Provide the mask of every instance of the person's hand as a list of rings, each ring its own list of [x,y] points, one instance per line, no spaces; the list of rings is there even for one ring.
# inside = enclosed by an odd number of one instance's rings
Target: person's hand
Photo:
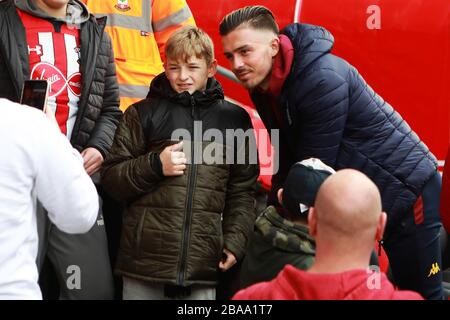
[[[183,141],[176,144],[166,147],[160,154],[160,158],[162,165],[163,172],[164,176],[178,176],[183,175],[184,171],[186,167],[187,160],[185,154],[181,152],[183,145]]]
[[[233,253],[226,249],[223,249],[224,258],[220,261],[219,265],[219,269],[223,272],[227,271],[229,269],[235,264],[236,264],[237,260]]]
[[[96,149],[92,147],[90,147],[85,149],[81,152],[84,162],[84,168],[87,174],[90,176],[97,172],[100,168],[104,160],[103,157],[100,152]]]

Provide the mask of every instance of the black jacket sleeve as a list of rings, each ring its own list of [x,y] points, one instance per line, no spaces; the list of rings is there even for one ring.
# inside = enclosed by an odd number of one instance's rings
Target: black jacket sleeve
[[[119,89],[116,76],[115,64],[111,41],[108,35],[105,33],[102,40],[103,51],[109,54],[106,73],[104,81],[103,104],[101,109],[101,113],[96,123],[86,147],[93,147],[99,150],[105,159],[112,144],[115,131],[122,114],[121,110],[119,108]]]
[[[136,198],[148,192],[160,181],[164,178],[160,168],[154,168],[155,164],[155,157],[159,156],[157,153],[147,152],[146,140],[144,134],[135,105],[131,106],[125,113],[117,129],[111,150],[104,163],[101,173],[102,184],[105,188],[116,200],[126,202]]]

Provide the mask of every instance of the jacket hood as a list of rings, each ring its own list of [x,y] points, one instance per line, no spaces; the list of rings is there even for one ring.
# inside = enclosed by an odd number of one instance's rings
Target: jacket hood
[[[353,300],[362,299],[391,299],[394,294],[394,287],[388,280],[384,273],[380,273],[381,277],[378,288],[370,288],[369,284],[376,285],[375,281],[371,281],[370,277],[372,274],[362,269],[348,271],[341,273],[312,273],[299,270],[291,266],[287,266],[282,272],[278,278],[278,283],[289,296],[296,296],[292,299],[309,300],[345,300],[349,299]]]
[[[217,100],[220,100],[224,98],[223,90],[219,82],[214,78],[208,78],[206,89],[204,92],[195,91],[192,95],[187,92],[178,93],[172,88],[168,79],[167,78],[165,73],[163,72],[153,79],[151,83],[147,98],[164,98],[185,106],[191,106],[192,100],[199,106],[204,106],[206,107]]]
[[[322,27],[308,24],[301,24],[297,23],[295,24],[291,24],[285,27],[281,32],[283,34],[287,36],[291,41],[294,47],[295,55],[294,64],[296,64],[295,68],[300,72],[316,60],[325,54],[329,53],[332,49],[334,44],[334,37],[329,31]]]
[[[34,4],[33,0],[15,0],[14,2],[16,7],[34,16],[39,17],[45,19],[52,19],[56,21],[60,21],[69,24],[78,25],[85,22],[89,19],[89,12],[87,8],[81,1],[77,0],[70,0],[68,4],[67,12],[66,17],[62,18],[56,18],[49,15]]]

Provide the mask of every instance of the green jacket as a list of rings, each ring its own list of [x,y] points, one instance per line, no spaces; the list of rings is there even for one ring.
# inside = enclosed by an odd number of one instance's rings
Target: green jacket
[[[255,218],[254,207],[254,191],[259,170],[257,164],[250,164],[248,159],[242,164],[207,164],[203,161],[189,165],[182,176],[163,177],[159,155],[164,147],[174,143],[172,136],[175,129],[184,129],[194,137],[194,121],[201,121],[203,133],[208,129],[216,129],[224,133],[226,129],[251,128],[251,121],[245,110],[224,100],[220,84],[213,79],[209,79],[207,89],[204,93],[196,92],[191,96],[186,92],[179,94],[172,90],[165,75],[161,74],[153,80],[148,98],[128,108],[117,130],[112,149],[104,164],[102,172],[102,184],[112,196],[126,205],[120,246],[116,268],[118,274],[146,281],[185,286],[193,284],[216,284],[218,274],[218,267],[224,247],[230,250],[238,260],[243,257]],[[224,145],[204,139],[197,145],[188,139],[182,139],[192,156],[187,161],[205,153],[205,148],[213,147],[226,149]],[[239,152],[248,151],[252,142],[247,140]]]
[[[315,241],[309,234],[308,227],[294,223],[281,217],[274,206],[268,206],[261,214],[256,221],[253,234],[252,234],[246,256],[243,261],[240,278],[241,288],[244,288],[258,282],[272,280],[283,269],[286,264],[290,264],[302,270],[306,270],[311,266],[314,261],[315,251]]]

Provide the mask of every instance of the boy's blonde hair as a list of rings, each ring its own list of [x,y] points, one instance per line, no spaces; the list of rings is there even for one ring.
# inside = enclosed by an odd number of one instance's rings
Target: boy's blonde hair
[[[179,29],[172,34],[168,40],[165,47],[165,53],[166,57],[177,61],[181,60],[187,62],[190,58],[194,56],[200,59],[205,58],[208,68],[214,60],[214,46],[211,39],[204,31],[197,27],[193,26],[186,26],[180,29]]]

